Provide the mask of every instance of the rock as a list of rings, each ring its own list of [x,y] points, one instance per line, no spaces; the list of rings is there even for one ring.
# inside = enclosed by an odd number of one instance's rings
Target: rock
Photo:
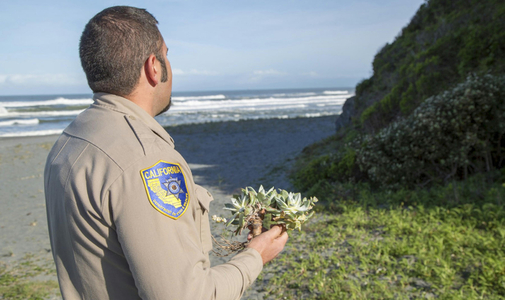
[[[354,116],[355,112],[355,96],[354,96],[347,99],[342,108],[342,112],[338,117],[337,115],[337,119],[335,123],[336,127],[336,131],[338,132],[340,128],[346,127],[351,121],[351,117]]]
[[[411,283],[415,286],[419,288],[430,288],[431,286],[430,284],[423,280],[418,278],[412,278],[411,281]]]

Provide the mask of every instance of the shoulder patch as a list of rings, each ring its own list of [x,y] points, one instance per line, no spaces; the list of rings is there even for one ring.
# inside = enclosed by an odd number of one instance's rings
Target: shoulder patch
[[[160,160],[154,165],[148,168],[141,170],[140,173],[150,202],[154,208],[163,214],[171,218],[176,219],[183,215],[189,205],[190,197],[187,187],[185,176],[179,164]]]

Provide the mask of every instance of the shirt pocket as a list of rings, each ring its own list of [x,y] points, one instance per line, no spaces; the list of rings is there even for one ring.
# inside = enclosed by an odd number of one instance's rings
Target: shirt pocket
[[[210,203],[213,199],[212,195],[204,188],[200,186],[196,185],[196,190],[195,188],[197,198],[198,198],[200,209],[198,210],[200,214],[200,236],[202,244],[202,249],[203,253],[206,253],[213,249],[209,220],[209,209]]]

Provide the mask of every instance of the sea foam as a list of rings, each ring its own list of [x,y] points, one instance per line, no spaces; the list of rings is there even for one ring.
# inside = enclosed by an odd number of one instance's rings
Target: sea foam
[[[0,116],[4,116],[8,114],[8,111],[2,106],[0,106]]]
[[[273,97],[267,98],[257,98],[233,100],[211,101],[187,101],[182,104],[180,104],[175,100],[170,111],[174,112],[211,110],[226,110],[235,109],[246,110],[252,107],[268,107],[271,109],[282,109],[291,107],[295,104],[302,105],[311,104],[315,105],[323,103],[325,104],[332,103],[335,105],[342,105],[350,95],[317,96],[284,98]]]
[[[49,117],[70,116],[76,116],[83,111],[84,111],[84,109],[82,110],[74,110],[52,111],[43,111],[21,112],[10,112],[9,115],[11,117]]]
[[[324,91],[323,94],[330,95],[338,95],[349,94],[348,91]]]
[[[172,100],[183,101],[191,100],[210,99],[214,99],[218,100],[220,99],[224,99],[227,97],[224,95],[221,94],[217,95],[199,96],[176,96],[172,97]]]
[[[55,99],[50,100],[34,101],[25,101],[5,102],[1,102],[2,107],[22,107],[43,106],[53,106],[57,105],[76,106],[81,106],[88,105],[93,103],[93,99],[69,99],[60,97]]]
[[[54,130],[49,130],[31,131],[27,131],[11,133],[6,133],[0,134],[0,137],[20,137],[37,136],[54,135],[63,133],[63,129],[56,129]]]
[[[39,124],[39,120],[37,119],[17,119],[13,120],[5,121],[0,121],[0,126],[5,126],[22,125],[35,125]]]

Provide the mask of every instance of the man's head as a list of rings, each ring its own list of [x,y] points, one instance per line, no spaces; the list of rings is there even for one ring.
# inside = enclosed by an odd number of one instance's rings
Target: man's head
[[[93,92],[102,92],[125,96],[129,95],[134,89],[138,83],[142,68],[147,58],[153,53],[160,63],[162,70],[161,82],[167,82],[167,68],[163,51],[164,45],[163,39],[157,27],[158,22],[150,13],[143,9],[125,6],[118,6],[105,9],[92,18],[85,27],[80,40],[80,56],[82,66],[87,77],[88,83]]]

